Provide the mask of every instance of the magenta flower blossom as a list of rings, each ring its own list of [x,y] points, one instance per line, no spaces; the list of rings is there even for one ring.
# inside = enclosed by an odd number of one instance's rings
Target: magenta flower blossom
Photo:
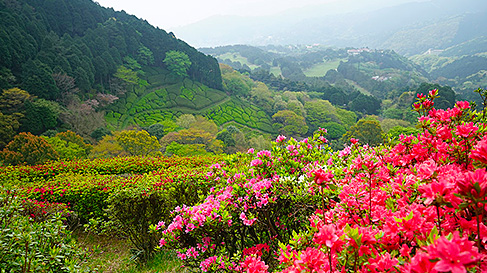
[[[280,135],[276,138],[276,142],[278,143],[282,142],[286,140],[286,136],[282,135]]]
[[[333,171],[326,171],[320,168],[319,169],[313,170],[312,174],[314,175],[314,180],[316,184],[321,185],[326,182],[329,182],[334,176],[332,172]]]
[[[427,250],[431,259],[439,259],[439,261],[435,264],[434,269],[440,272],[465,273],[466,272],[466,267],[475,263],[481,258],[477,251],[477,248],[473,246],[473,242],[469,241],[468,238],[460,238],[458,232],[454,232],[453,237],[451,241],[443,237],[438,238],[433,245],[428,246]]]
[[[472,151],[469,157],[475,160],[482,162],[483,164],[487,164],[487,136],[484,136],[476,145]]]
[[[239,272],[254,273],[266,273],[268,268],[268,267],[263,261],[256,257],[252,255],[253,256],[247,256],[245,260],[240,264],[242,270]]]

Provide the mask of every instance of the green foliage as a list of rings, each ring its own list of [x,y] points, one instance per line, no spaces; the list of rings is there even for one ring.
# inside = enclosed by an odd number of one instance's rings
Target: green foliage
[[[33,101],[25,101],[25,117],[21,119],[21,130],[26,132],[30,132],[34,134],[38,135],[46,131],[46,130],[55,128],[58,124],[58,118],[61,112],[59,104],[55,102],[42,99],[40,99]]]
[[[221,141],[216,139],[215,134],[204,130],[191,127],[191,128],[169,133],[161,139],[161,144],[166,147],[174,142],[181,144],[201,144],[207,152],[211,152],[215,154],[218,154],[222,152],[223,145]],[[190,147],[193,147],[197,153],[203,152],[199,146],[178,146],[173,144],[172,148],[177,149],[182,149],[186,153]]]
[[[163,61],[169,71],[170,71],[176,75],[181,77],[185,77],[189,75],[187,73],[192,63],[190,59],[186,53],[180,51],[172,50],[167,52]]]
[[[90,136],[97,141],[99,141],[106,135],[110,135],[111,133],[111,131],[105,127],[100,127],[96,129],[95,129]]]
[[[304,136],[308,131],[308,127],[303,116],[298,116],[295,112],[288,110],[284,110],[278,112],[272,116],[274,122],[273,126],[274,126],[278,129],[279,133],[288,136]]]
[[[138,85],[140,80],[136,72],[124,66],[119,66],[114,76],[129,84]]]
[[[13,115],[19,118],[23,117],[25,113],[25,102],[31,99],[30,95],[27,91],[17,88],[11,88],[3,91],[0,97],[0,111],[4,114]]]
[[[235,146],[236,143],[234,138],[232,134],[228,130],[224,130],[220,132],[219,132],[217,136],[217,139],[222,141],[225,146],[226,147],[231,146]]]
[[[340,139],[346,132],[346,128],[342,125],[338,123],[334,122],[327,122],[329,123],[325,123],[322,128],[328,129],[327,130],[327,134],[328,138],[333,139]]]
[[[16,132],[20,125],[16,118],[11,115],[5,115],[0,112],[0,149],[3,149],[14,137],[16,133]]]
[[[117,141],[129,155],[147,155],[161,148],[156,136],[151,136],[147,131],[143,130],[139,131],[131,130],[127,130],[119,132],[115,135]]]
[[[419,129],[411,127],[395,126],[390,129],[387,134],[390,138],[394,139],[398,139],[400,135],[408,136],[409,135],[417,135],[420,131]]]
[[[174,141],[167,145],[165,151],[165,155],[170,156],[176,155],[177,156],[199,156],[211,154],[206,151],[205,146],[204,144],[181,144]]]
[[[306,111],[306,123],[311,127],[308,129],[312,132],[316,131],[319,127],[324,128],[324,124],[330,122],[341,122],[338,116],[338,114],[335,108],[329,101],[323,100],[316,100],[312,101],[309,101],[305,103],[304,107]]]
[[[170,211],[174,204],[169,200],[165,198],[163,191],[153,191],[148,185],[140,184],[133,187],[128,187],[114,193],[108,199],[108,213],[117,225],[121,226],[122,234],[128,238],[137,251],[135,255],[138,263],[144,263],[153,255],[159,241],[157,234],[149,230],[150,226],[164,219],[168,218]]]
[[[239,96],[244,96],[244,97],[249,95],[253,85],[252,80],[246,76],[243,75],[236,71],[229,69],[224,69],[222,73],[223,85],[224,90],[228,93]]]
[[[61,137],[46,137],[46,140],[53,148],[59,155],[60,160],[61,159],[70,159],[68,160],[79,158],[84,158],[88,155],[86,155],[86,151],[77,144],[72,142],[68,142],[60,138]]]
[[[91,156],[95,158],[107,158],[127,155],[127,154],[117,140],[117,137],[112,135],[106,135],[102,137],[102,138],[93,148]]]
[[[137,60],[140,64],[145,65],[150,65],[154,64],[154,55],[152,51],[148,48],[144,46],[141,46],[137,51]]]
[[[381,101],[372,96],[365,95],[361,93],[355,98],[355,99],[350,102],[350,109],[357,112],[361,112],[365,114],[377,114],[380,107]]]
[[[358,139],[361,143],[367,144],[371,146],[376,146],[381,144],[384,142],[382,136],[383,132],[380,126],[380,123],[376,120],[363,119],[358,121],[355,125],[350,128],[343,137],[343,142],[347,143],[352,138]]]
[[[72,272],[80,270],[82,262],[85,260],[85,253],[80,249],[72,238],[70,233],[63,224],[64,219],[62,215],[63,210],[55,214],[43,216],[44,220],[38,221],[34,221],[35,211],[46,211],[50,207],[50,203],[34,203],[31,201],[21,200],[15,193],[4,188],[0,188],[0,258],[1,270],[4,272]],[[41,206],[45,207],[43,210]]]
[[[0,157],[4,164],[9,164],[13,165],[22,164],[32,165],[45,163],[46,161],[58,159],[59,155],[53,148],[44,138],[32,135],[31,133],[21,133],[16,135],[12,141],[0,152]]]
[[[159,123],[156,123],[151,125],[145,129],[151,136],[155,136],[158,139],[160,139],[166,134],[167,130],[167,129],[163,124]]]

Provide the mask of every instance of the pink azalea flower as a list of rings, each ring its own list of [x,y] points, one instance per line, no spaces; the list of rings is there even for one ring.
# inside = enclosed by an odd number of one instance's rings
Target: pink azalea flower
[[[473,159],[481,162],[485,164],[487,164],[487,135],[486,135],[478,142],[472,151],[469,157]]]
[[[278,143],[282,142],[286,140],[286,136],[282,135],[280,135],[276,138],[276,142]]]
[[[327,260],[325,254],[320,250],[313,248],[309,247],[304,251],[303,251],[298,260],[294,261],[294,265],[299,271],[296,272],[301,272],[305,269],[305,272],[325,272],[325,264],[327,264]]]
[[[245,260],[240,264],[242,271],[242,272],[251,273],[263,273],[268,272],[268,267],[261,259],[251,255],[252,256],[247,256]]]
[[[314,180],[316,184],[321,185],[326,182],[329,182],[334,176],[331,170],[327,172],[320,168],[319,169],[313,170],[312,174],[314,175]]]
[[[339,239],[339,234],[336,229],[334,225],[330,224],[331,225],[321,225],[318,229],[318,233],[315,233],[313,240],[313,242],[317,243],[318,244],[327,246],[329,248],[334,248],[332,247],[337,246],[340,244]]]
[[[475,123],[472,122],[457,126],[455,133],[459,136],[465,137],[465,138],[470,136],[474,133],[478,131],[478,127],[473,124]]]
[[[477,250],[473,245],[473,242],[469,241],[468,238],[460,238],[458,232],[454,232],[453,237],[451,241],[443,237],[438,238],[433,245],[428,246],[427,251],[431,258],[440,259],[435,265],[433,268],[439,272],[466,273],[466,267],[475,263],[481,258]]]

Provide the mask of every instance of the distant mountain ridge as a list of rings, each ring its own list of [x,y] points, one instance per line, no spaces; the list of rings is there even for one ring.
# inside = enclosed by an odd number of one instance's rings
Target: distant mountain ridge
[[[367,46],[373,48],[393,49],[401,54],[410,55],[422,53],[430,48],[437,49],[444,49],[487,34],[487,29],[483,27],[482,19],[487,11],[487,1],[475,0],[433,0],[429,1],[405,3],[398,1],[396,5],[378,9],[371,7],[366,10],[366,2],[362,1],[362,6],[365,10],[339,14],[330,12],[326,13],[326,6],[316,7],[314,12],[299,9],[278,15],[265,17],[215,17],[187,26],[175,29],[177,35],[191,44],[199,47],[235,44],[245,44],[261,46],[271,44],[313,44],[317,43],[329,46],[346,47],[358,47]],[[322,16],[318,14],[325,9]],[[352,4],[356,1],[347,1]],[[308,13],[309,17],[304,16]]]

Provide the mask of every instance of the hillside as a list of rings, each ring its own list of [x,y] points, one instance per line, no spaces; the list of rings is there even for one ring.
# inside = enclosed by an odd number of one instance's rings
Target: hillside
[[[8,70],[16,79],[12,84],[19,84],[25,88],[32,88],[32,93],[47,98],[53,98],[58,91],[48,73],[64,73],[75,78],[77,87],[85,94],[94,88],[109,91],[109,79],[119,65],[127,64],[127,58],[134,58],[139,64],[157,67],[164,67],[163,61],[167,51],[176,50],[186,53],[193,62],[187,73],[190,77],[214,88],[221,88],[221,81],[216,61],[212,58],[205,56],[173,35],[150,25],[134,16],[104,8],[89,0],[81,0],[67,1],[63,0],[41,1],[32,0],[12,1],[1,0],[0,5],[1,18],[0,25],[0,39],[2,45],[0,67]],[[43,80],[44,85],[52,85],[41,91],[30,79],[36,76]],[[29,71],[32,66],[34,66],[34,71]]]

